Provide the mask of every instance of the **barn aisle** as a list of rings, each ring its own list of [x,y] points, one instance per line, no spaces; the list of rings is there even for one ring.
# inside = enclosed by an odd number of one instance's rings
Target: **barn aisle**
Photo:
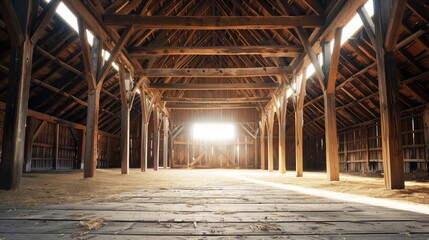
[[[155,188],[142,186],[141,190],[109,196],[103,200],[94,200],[78,203],[14,209],[3,207],[0,211],[0,239],[429,239],[429,219],[427,215],[384,208],[340,200],[329,199],[263,185],[248,181],[251,175],[237,179],[245,171],[220,171],[191,170],[187,181],[193,184],[183,184],[179,181],[175,184],[170,182],[169,187]],[[162,174],[154,175],[160,178],[152,181],[165,181],[164,177],[167,172],[173,180],[176,173],[183,174],[180,170],[164,170]]]

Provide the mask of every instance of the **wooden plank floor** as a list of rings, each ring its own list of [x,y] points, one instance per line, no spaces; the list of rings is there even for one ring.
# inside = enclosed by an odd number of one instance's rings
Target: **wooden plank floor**
[[[94,201],[65,205],[54,205],[36,208],[16,209],[0,208],[0,239],[169,239],[425,239],[429,239],[429,216],[427,215],[376,207],[368,205],[322,198],[242,181],[230,183],[219,181],[197,187],[171,185],[171,187],[156,189],[143,187],[138,191],[111,196],[103,201]],[[95,230],[89,230],[82,225],[91,222],[100,223],[100,227]]]

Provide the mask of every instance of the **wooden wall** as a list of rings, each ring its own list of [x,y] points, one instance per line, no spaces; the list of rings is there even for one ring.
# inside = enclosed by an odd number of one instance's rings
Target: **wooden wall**
[[[362,171],[382,171],[383,167],[381,133],[380,121],[376,121],[363,126],[351,128],[338,132],[340,170],[353,172]],[[428,153],[429,137],[425,135],[425,131],[428,132],[429,122],[425,122],[424,114],[428,114],[428,110],[425,112],[416,113],[402,116],[401,121],[404,167],[405,172],[422,171],[428,171],[429,159]],[[316,137],[308,139],[304,142],[304,166],[308,169],[324,169],[325,156],[324,155],[325,148],[324,143],[324,137]]]

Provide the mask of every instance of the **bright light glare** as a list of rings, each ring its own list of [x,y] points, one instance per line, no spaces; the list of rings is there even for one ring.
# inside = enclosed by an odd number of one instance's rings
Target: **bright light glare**
[[[233,140],[235,136],[235,129],[233,124],[225,123],[197,123],[193,125],[192,132],[194,139],[201,140]]]

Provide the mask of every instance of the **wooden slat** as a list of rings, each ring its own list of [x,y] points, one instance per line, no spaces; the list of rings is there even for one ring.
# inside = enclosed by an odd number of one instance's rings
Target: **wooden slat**
[[[313,28],[323,26],[324,24],[324,17],[318,16],[272,16],[268,17],[240,16],[166,16],[147,16],[127,15],[105,14],[104,17],[104,24],[117,27],[133,25],[135,28],[148,29],[154,29],[158,30],[162,29],[177,30],[215,30],[238,29],[282,29],[296,26],[309,27]]]
[[[292,68],[288,67],[263,67],[261,68],[200,68],[192,68],[180,69],[172,68],[148,69],[144,69],[136,70],[136,75],[142,75],[146,77],[247,77],[268,76],[272,76],[292,73]]]
[[[151,56],[178,55],[257,55],[283,57],[295,57],[299,55],[302,51],[302,47],[294,45],[294,46],[271,45],[269,46],[219,46],[189,47],[138,47],[129,49],[130,53],[130,56],[138,58],[145,58]]]
[[[197,91],[204,90],[234,90],[255,89],[276,89],[280,86],[276,83],[247,83],[225,84],[188,84],[172,83],[168,84],[164,83],[151,83],[148,87],[153,89],[172,90],[193,90]]]

